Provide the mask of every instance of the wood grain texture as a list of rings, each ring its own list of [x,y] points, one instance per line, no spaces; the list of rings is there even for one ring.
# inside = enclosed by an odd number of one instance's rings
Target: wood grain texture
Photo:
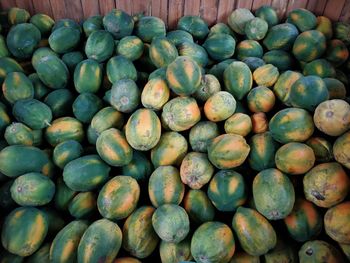
[[[0,5],[2,10],[6,10],[14,6],[16,6],[16,4],[15,0],[10,0],[6,1],[2,0],[1,2],[0,0]]]
[[[132,5],[133,7],[133,14],[137,14],[141,13],[148,16],[149,15],[151,15],[151,0],[143,0],[141,1],[133,1]]]
[[[308,1],[304,0],[290,0],[289,2],[288,0],[287,13],[295,9],[300,8],[306,8],[308,3]]]
[[[324,11],[324,9],[327,3],[327,0],[309,0],[307,5],[307,9],[313,12],[317,15],[322,15]]]
[[[218,22],[222,22],[226,23],[227,21],[227,19],[231,12],[234,10],[236,2],[235,0],[219,0],[218,10],[217,19]]]
[[[50,0],[52,10],[54,19],[57,20],[64,18],[68,18],[68,15],[66,10],[65,1],[59,0]]]
[[[226,22],[229,15],[235,8],[247,8],[253,11],[263,5],[271,5],[277,10],[279,17],[284,19],[288,12],[296,8],[306,8],[318,15],[324,15],[329,17],[334,21],[339,20],[346,21],[350,21],[350,0],[253,0],[0,0],[0,5],[1,9],[5,10],[15,6],[27,9],[31,14],[38,13],[44,13],[56,19],[67,18],[71,18],[80,21],[87,17],[99,14],[103,15],[115,8],[121,9],[130,14],[142,13],[146,15],[153,15],[161,18],[168,24],[169,28],[175,28],[179,18],[184,15],[200,15],[211,25],[217,22]]]
[[[116,7],[115,5],[115,1],[113,0],[99,0],[100,13],[103,15],[104,15],[109,12]]]
[[[250,9],[252,8],[253,0],[237,0],[236,3],[236,8],[243,8]]]
[[[168,19],[168,1],[158,0],[152,0],[151,5],[151,10],[152,16],[160,17],[163,21],[167,21]]]
[[[216,22],[217,18],[218,4],[218,0],[202,0],[201,2],[200,13],[201,17],[207,22],[209,26],[213,25]]]
[[[271,0],[255,0],[253,1],[252,10],[254,11],[260,7],[266,5],[271,5]]]
[[[84,17],[83,9],[82,7],[81,0],[64,0],[66,7],[70,7],[66,9],[67,17],[73,19],[77,21],[82,21]]]
[[[187,1],[184,7],[184,15],[200,15],[200,12],[201,0],[193,0],[191,1]]]
[[[339,19],[342,12],[343,7],[346,1],[347,0],[328,0],[324,10],[324,15],[330,18],[331,20],[336,21]]]
[[[132,14],[133,10],[132,5],[133,7],[132,1],[128,0],[115,0],[115,5],[116,9],[119,9],[124,11],[129,14]]]
[[[35,12],[32,0],[16,0],[15,2],[17,7],[19,7],[25,9],[26,9],[32,16]]]
[[[348,21],[349,23],[350,19],[350,1],[346,1],[342,10],[341,14],[339,18],[340,21]]]
[[[99,1],[83,0],[81,0],[81,2],[83,13],[84,18],[87,18],[94,15],[98,15],[100,13],[99,6]]]
[[[37,13],[43,13],[49,15],[51,17],[53,17],[53,14],[50,1],[47,1],[33,0],[33,6],[36,14]]]
[[[288,2],[284,0],[272,0],[271,5],[275,8],[280,19],[284,18],[287,10]]]
[[[176,28],[177,24],[179,18],[183,16],[184,6],[184,0],[169,0],[168,5],[168,27],[173,29]]]

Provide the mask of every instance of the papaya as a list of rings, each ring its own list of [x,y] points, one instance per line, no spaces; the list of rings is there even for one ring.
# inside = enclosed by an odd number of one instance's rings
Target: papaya
[[[228,262],[232,257],[235,251],[236,247],[234,237],[232,231],[229,226],[223,223],[214,221],[204,223],[197,228],[194,233],[191,240],[191,253],[196,262],[204,263],[205,262]]]
[[[249,254],[255,256],[260,256],[266,253],[271,249],[275,247],[277,242],[276,232],[271,225],[268,220],[255,210],[249,208],[239,207],[238,208],[232,220],[232,226],[235,233],[238,239],[243,250]]]
[[[118,167],[126,165],[132,160],[133,152],[132,148],[128,143],[123,133],[117,129],[111,128],[102,132],[99,136],[96,141],[96,149],[98,153],[102,160],[103,160],[110,165]]]
[[[129,176],[115,176],[106,183],[102,188],[99,193],[97,201],[97,206],[99,211],[102,216],[108,219],[115,220],[126,218],[135,210],[140,194],[140,189],[139,185],[136,180]]]
[[[185,191],[185,187],[180,178],[180,173],[176,167],[170,166],[160,166],[154,170],[149,179],[148,184],[148,191],[149,197],[151,202],[154,207],[158,207],[164,204],[174,204],[179,205],[182,201]]]
[[[190,229],[189,227],[190,221],[189,223],[189,218],[185,210],[181,207],[177,205],[171,204],[165,204],[158,207],[152,216],[152,224],[155,231],[160,238],[164,241],[169,242],[178,243],[185,239],[188,234]]]
[[[213,221],[215,214],[215,209],[207,195],[204,191],[195,189],[190,189],[184,198],[184,202],[183,204],[186,211],[189,216],[190,219],[196,223],[200,223],[198,224],[204,223],[209,221]]]
[[[142,206],[133,212],[126,220],[123,226],[122,233],[123,238],[122,243],[123,248],[127,251],[132,255],[140,259],[148,257],[156,248],[158,244],[159,239],[156,233],[153,228],[152,223],[152,217],[156,208],[149,206]]]
[[[257,210],[269,220],[277,220],[285,218],[289,214],[290,214],[293,208],[295,200],[295,196],[294,187],[288,176],[287,176],[275,168],[271,168],[262,171],[256,175],[253,181],[253,193],[254,203]]]
[[[237,210],[236,209],[240,206],[244,204],[247,198],[247,191],[245,183],[242,175],[234,171],[230,170],[221,170],[214,175],[209,184],[207,194],[213,205],[220,211],[228,212]]]
[[[102,260],[107,263],[112,263],[114,259],[118,253],[121,247],[122,239],[122,233],[118,225],[115,223],[106,219],[101,219],[92,223],[86,230],[82,236],[79,243],[77,257],[78,262],[86,263],[91,262],[97,262]]]
[[[317,236],[321,232],[323,224],[321,214],[313,203],[301,198],[297,198],[295,202],[292,212],[288,216],[284,218],[284,222],[286,226],[288,232],[291,237],[295,240],[299,242],[304,242],[313,238]]]
[[[303,143],[295,142],[291,142],[282,146],[276,151],[275,158],[276,167],[283,172],[289,174],[297,175],[298,174],[303,174],[307,172],[314,166],[315,160],[315,156],[312,148]]]
[[[44,240],[47,234],[48,228],[48,223],[46,218],[43,212],[36,208],[32,207],[19,207],[10,212],[5,219],[2,227],[1,238],[2,244],[5,249],[11,253],[22,257],[29,256],[33,254],[40,247]]]
[[[304,191],[306,199],[316,204],[317,206],[329,208],[343,201],[347,195],[350,190],[350,180],[341,165],[335,162],[330,163],[326,163],[320,164],[314,167],[305,175],[303,179]]]

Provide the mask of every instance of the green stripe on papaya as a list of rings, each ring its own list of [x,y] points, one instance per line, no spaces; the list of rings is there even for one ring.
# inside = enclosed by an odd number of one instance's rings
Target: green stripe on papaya
[[[315,15],[311,12],[310,11],[303,8],[297,8],[288,13],[287,19],[287,23],[288,22],[293,24],[302,32],[309,30],[315,29],[317,25],[317,19]]]
[[[309,62],[318,58],[322,56],[326,49],[326,39],[324,35],[320,32],[316,30],[310,30],[302,33],[297,37],[293,45],[293,53],[296,58],[301,61],[305,62]]]
[[[326,85],[324,81],[320,77],[316,76],[305,76],[307,77],[302,77],[295,82],[292,86],[290,92],[290,100],[293,107],[302,108],[313,112],[320,103],[329,99],[329,93]]]
[[[13,146],[8,146],[1,150],[0,155],[0,172],[4,174],[9,177],[17,177],[26,173],[31,172],[42,172],[49,161],[48,156],[46,153],[38,148],[32,146],[16,145],[11,145]],[[17,160],[21,160],[21,162],[15,161]],[[12,164],[16,163],[16,165]]]
[[[160,256],[162,262],[167,262],[171,263],[180,262],[187,262],[193,258],[191,254],[190,245],[191,247],[191,240],[189,237],[184,240],[178,243],[173,243],[169,242],[161,241],[159,248],[159,252]]]
[[[86,56],[90,59],[93,59],[100,63],[105,61],[110,58],[113,54],[115,45],[114,42],[112,35],[108,32],[104,30],[98,30],[91,33],[86,42],[85,48],[85,52]]]
[[[173,61],[175,60],[178,55],[178,52],[175,46],[165,37],[157,37],[152,40],[149,51],[150,58],[155,66],[159,68],[164,67],[168,65]]]
[[[295,142],[299,142],[306,141],[313,134],[314,130],[314,124],[311,115],[307,111],[303,109],[293,108],[288,108],[282,110],[278,112],[270,119],[269,126],[270,131],[273,138],[277,141],[281,143]]]
[[[11,187],[11,196],[16,203],[22,206],[41,206],[49,203],[53,199],[55,192],[55,185],[53,181],[48,177],[40,173],[31,172],[33,173],[27,173],[16,178],[13,183]]]
[[[87,59],[80,62],[76,67],[74,71],[74,85],[76,90],[80,93],[87,92],[96,93],[99,89],[102,82],[102,69],[100,65],[96,61],[91,59]]]
[[[242,136],[234,134],[223,134],[213,139],[210,143],[208,147],[208,158],[217,168],[222,169],[228,169],[236,167],[241,165],[245,160],[249,154],[250,148],[246,141]]]
[[[63,174],[63,178],[68,187],[75,191],[89,191],[95,189],[105,183],[108,178],[109,174],[111,168],[100,159],[98,155],[92,154],[94,155],[87,155],[76,159],[70,162],[64,167]],[[80,180],[83,174],[84,180]]]
[[[240,42],[239,42],[236,49],[236,54],[238,59],[241,60],[242,60],[248,57],[253,57],[262,58],[263,56],[263,49],[259,42],[254,40],[244,40]]]
[[[268,220],[255,210],[249,208],[239,207],[236,212],[233,218],[232,222],[232,226],[235,233],[240,243],[243,250],[251,255],[258,256],[263,255],[271,249],[275,247],[277,240],[276,233],[271,225]]]
[[[254,203],[257,210],[269,220],[277,220],[285,218],[292,211],[294,204],[295,200],[295,196],[294,187],[292,183],[288,177],[277,169],[271,168],[262,171],[255,176],[253,183],[253,193]]]
[[[50,261],[54,263],[58,263],[73,262],[77,259],[77,252],[79,243],[82,236],[88,227],[87,221],[77,220],[71,222],[64,227],[56,236],[53,241],[50,250]]]
[[[151,151],[151,159],[154,166],[156,167],[164,165],[179,165],[186,154],[188,149],[188,145],[187,141],[184,136],[179,133],[175,132],[166,132],[162,134],[158,143]]]
[[[243,205],[245,202],[247,197],[247,193],[244,181],[242,175],[234,171],[226,170],[222,170],[215,174],[212,180],[210,181],[208,189],[208,196],[211,201],[216,208],[220,211],[236,211],[237,207]]]
[[[78,219],[87,218],[88,218],[96,212],[97,204],[96,200],[97,198],[95,193],[91,192],[82,192],[80,193],[79,193],[73,198],[68,207],[69,213],[74,217]]]
[[[269,50],[281,49],[284,50],[290,50],[292,47],[295,40],[299,34],[298,30],[293,24],[287,23],[283,23],[274,26],[270,28],[266,36],[263,41],[264,46]]]
[[[78,120],[71,117],[62,117],[53,121],[50,126],[46,129],[45,133],[45,137],[48,142],[49,143],[53,146],[55,146],[60,143],[69,140],[75,140],[79,142],[83,140],[84,136],[84,132],[82,123],[78,121]]]
[[[299,242],[304,242],[310,239],[315,236],[320,232],[322,228],[322,224],[323,224],[321,215],[314,204],[306,200],[300,198],[296,200],[296,201],[292,211],[288,216],[284,218],[284,222],[291,237],[295,240]]]
[[[187,130],[194,126],[198,122],[200,121],[201,114],[197,103],[195,99],[190,97],[177,97],[167,102],[164,106],[161,116],[163,124],[164,125],[173,131],[178,131],[176,132]]]
[[[10,25],[14,25],[22,23],[26,23],[29,19],[30,17],[30,13],[26,10],[21,8],[15,7],[11,7],[8,11],[7,15],[8,23],[9,21]]]
[[[180,175],[178,169],[172,166],[160,166],[152,173],[149,179],[148,188],[149,197],[153,206],[158,207],[164,204],[174,204],[179,205],[184,197],[185,187],[181,180]]]
[[[7,215],[4,222],[2,229],[1,236],[2,244],[6,250],[13,254],[15,254],[23,257],[28,256],[34,253],[40,246],[44,240],[47,234],[48,228],[48,223],[45,216],[43,212],[33,207],[21,207],[17,208]]]
[[[158,244],[159,239],[156,233],[153,228],[152,223],[152,216],[156,208],[149,206],[142,206],[133,212],[127,219],[124,224],[122,232],[123,234],[123,240],[122,244],[123,248],[127,251],[132,255],[140,259],[148,257],[156,248]]]
[[[234,237],[232,231],[229,226],[223,223],[215,221],[207,222],[198,227],[194,233],[191,242],[191,251],[192,255],[196,261],[201,263],[208,262],[228,262],[232,257],[235,251],[235,242]]]
[[[13,72],[23,72],[23,69],[19,63],[15,60],[9,57],[1,57],[0,60],[0,84],[2,84],[8,73]]]
[[[224,83],[226,90],[232,94],[237,100],[242,100],[244,97],[250,90],[252,88],[253,82],[252,74],[249,68],[245,63],[237,61],[238,62],[233,62],[225,69],[223,77],[224,79]]]
[[[306,75],[314,75],[318,76],[322,78],[335,77],[336,73],[334,66],[328,61],[326,59],[322,59],[321,57],[321,59],[317,59],[310,62],[305,65],[303,69],[303,74]]]
[[[211,221],[214,219],[215,213],[215,209],[207,195],[204,191],[196,189],[190,189],[187,193],[184,199],[184,207],[190,218],[192,220],[197,223],[202,223],[206,222]]]
[[[98,209],[101,215],[106,218],[116,220],[125,218],[129,216],[135,209],[137,205],[139,199],[140,193],[140,188],[136,180],[129,176],[116,176],[107,182],[103,187],[100,192],[98,196],[97,203]]]
[[[275,157],[276,167],[283,172],[290,174],[303,174],[310,170],[313,166],[315,162],[315,156],[312,148],[303,143],[295,142],[291,142],[284,145],[277,150]]]
[[[122,132],[114,128],[110,128],[102,132],[97,139],[96,144],[96,149],[101,158],[110,165],[115,166],[123,166],[129,163],[132,159],[133,151]]]
[[[24,73],[20,72],[10,72],[12,73],[8,73],[6,77],[2,86],[3,95],[8,102],[12,104],[16,102],[18,100],[29,99],[33,99],[34,97],[34,88],[32,83],[30,80]]]
[[[166,78],[170,88],[178,95],[189,95],[195,93],[199,89],[201,82],[201,78],[202,76],[200,68],[197,63],[188,57],[180,56],[173,61],[167,68],[166,74]]]
[[[151,149],[155,147],[159,140],[161,135],[161,125],[160,121],[158,117],[154,111],[149,109],[138,109],[131,115],[125,127],[125,133],[126,139],[131,146],[132,147],[137,150],[146,151]]]
[[[122,233],[118,225],[115,223],[106,219],[100,219],[91,224],[87,229],[83,235],[80,241],[78,248],[78,256],[77,258],[78,262],[89,263],[105,261],[106,262],[112,262],[117,255],[120,249],[122,241]]]

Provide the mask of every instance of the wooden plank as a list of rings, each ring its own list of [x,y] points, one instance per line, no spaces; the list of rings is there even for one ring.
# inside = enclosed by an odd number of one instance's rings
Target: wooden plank
[[[50,1],[47,1],[33,0],[33,4],[35,12],[36,13],[41,13],[49,15],[51,17],[53,17],[53,14]]]
[[[103,16],[104,15],[109,12],[113,9],[115,8],[115,1],[113,0],[99,0],[100,12]]]
[[[218,9],[217,20],[218,22],[222,22],[226,23],[228,17],[234,9],[236,1],[237,0],[220,0],[219,2]]]
[[[237,0],[236,7],[236,9],[241,8],[251,9],[252,8],[253,0]]]
[[[298,8],[306,8],[308,3],[308,1],[306,0],[290,0],[289,2],[288,0],[287,14],[291,11]]]
[[[200,15],[201,0],[192,0],[187,2],[184,7],[184,15]]]
[[[255,0],[253,1],[252,10],[254,11],[260,7],[266,5],[271,5],[271,0]]]
[[[53,16],[55,20],[58,20],[63,18],[67,18],[66,10],[66,6],[64,1],[58,0],[50,0],[51,5],[53,13]]]
[[[287,6],[288,2],[284,0],[272,0],[272,1],[271,5],[275,8],[280,19],[284,18],[287,10]]]
[[[311,11],[317,15],[322,15],[324,11],[327,1],[328,0],[309,0],[308,2],[307,9]]]
[[[183,16],[183,12],[184,0],[169,0],[168,5],[168,27],[171,29],[175,29],[177,25],[178,19]]]
[[[133,14],[137,14],[141,13],[145,15],[151,15],[151,1],[149,0],[142,0],[140,1],[133,1]]]
[[[66,10],[66,16],[77,21],[82,21],[84,16],[82,5],[80,0],[64,0],[66,7],[68,7]]]
[[[346,1],[342,10],[339,20],[341,21],[345,21],[349,22],[350,18],[350,1]]]
[[[213,25],[216,21],[217,17],[218,5],[218,0],[202,0],[201,3],[200,14],[203,19],[207,22],[209,26]]]
[[[91,16],[98,15],[100,11],[99,5],[99,1],[83,0],[81,0],[81,4],[84,16],[84,18],[87,18]]]
[[[331,20],[336,21],[340,18],[341,13],[346,0],[328,0],[324,10],[324,15],[330,18]]]
[[[17,7],[25,9],[32,15],[35,13],[34,10],[34,8],[32,0],[16,0],[15,2]]]
[[[168,1],[160,0],[152,0],[151,3],[151,12],[152,16],[155,16],[161,18],[166,23],[168,19]]]
[[[116,9],[124,10],[123,11],[131,15],[133,11],[132,5],[133,5],[132,1],[128,0],[117,0],[115,1]]]
[[[12,7],[16,6],[16,4],[15,0],[5,0],[7,1],[2,0],[1,2],[0,0],[1,9],[6,10]]]

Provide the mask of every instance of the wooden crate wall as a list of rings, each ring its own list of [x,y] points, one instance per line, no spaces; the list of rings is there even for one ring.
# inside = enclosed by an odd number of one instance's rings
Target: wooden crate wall
[[[89,16],[99,14],[104,14],[114,8],[122,9],[130,14],[136,14],[141,12],[147,15],[151,15],[159,17],[166,21],[170,28],[175,28],[178,18],[184,15],[199,15],[205,19],[210,25],[218,21],[226,21],[228,15],[234,8],[246,8],[255,10],[262,5],[271,5],[277,9],[280,17],[284,17],[287,12],[293,9],[300,7],[309,9],[318,15],[323,15],[327,16],[333,20],[349,21],[350,17],[350,0],[292,0],[288,1],[282,0],[0,0],[0,8],[7,9],[11,7],[16,6],[27,9],[32,14],[41,12],[49,15],[56,19],[65,18],[71,18],[80,21]]]

